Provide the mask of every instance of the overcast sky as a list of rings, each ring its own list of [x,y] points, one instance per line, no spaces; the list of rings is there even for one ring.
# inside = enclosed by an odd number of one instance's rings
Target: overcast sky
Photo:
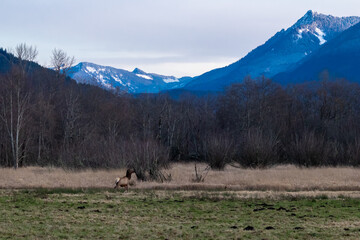
[[[338,16],[360,16],[360,0],[354,0],[237,0],[82,0],[0,0],[0,37],[0,47],[11,48],[22,42],[35,46],[39,49],[38,64],[49,65],[52,49],[57,48],[62,49],[70,55],[75,57],[78,62],[84,61],[131,70],[138,67],[145,71],[168,75],[183,76],[195,76],[215,68],[225,66],[241,58],[254,48],[263,43],[278,31],[291,26],[310,9],[322,13]]]

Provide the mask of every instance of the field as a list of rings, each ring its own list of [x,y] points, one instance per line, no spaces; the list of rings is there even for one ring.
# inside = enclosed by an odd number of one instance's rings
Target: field
[[[114,178],[124,174],[125,169],[95,171],[89,170],[77,172],[53,168],[43,168],[31,167],[16,170],[0,168],[0,239],[188,239],[360,239],[360,170],[355,168],[329,168],[303,169],[292,166],[281,166],[264,170],[247,170],[229,167],[224,171],[210,171],[203,183],[194,183],[194,164],[176,164],[165,171],[172,176],[172,181],[164,183],[142,182],[132,179],[132,185],[129,192],[112,189]]]
[[[240,198],[230,192],[210,191],[199,192],[189,191],[191,195],[178,191],[135,190],[124,194],[118,192],[103,190],[70,190],[62,189],[50,190],[39,189],[35,190],[0,190],[0,197],[1,213],[0,230],[1,239],[76,239],[80,238],[89,239],[251,239],[343,239],[360,239],[360,201],[356,199],[341,198],[337,199],[328,199],[324,196],[317,198],[284,198],[277,200],[262,198]]]
[[[170,166],[171,167],[164,172],[171,175],[172,181],[162,183],[154,182],[138,182],[135,175],[133,179],[131,188],[136,189],[170,190],[226,190],[241,191],[248,190],[253,191],[257,190],[262,191],[337,191],[360,191],[360,168],[343,167],[333,168],[298,168],[292,165],[278,166],[271,168],[262,170],[254,169],[242,169],[229,166],[223,171],[209,171],[205,178],[204,182],[197,183],[193,181],[195,177],[194,164],[190,163],[178,163]],[[0,188],[10,189],[37,188],[106,188],[111,189],[114,185],[115,178],[125,175],[126,169],[102,170],[92,170],[74,171],[55,168],[25,167],[17,170],[0,168]],[[203,172],[205,165],[198,165],[199,172]]]

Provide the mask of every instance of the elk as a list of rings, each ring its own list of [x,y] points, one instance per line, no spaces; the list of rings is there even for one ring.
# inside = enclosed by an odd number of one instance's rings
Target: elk
[[[135,173],[135,170],[133,169],[127,169],[126,176],[120,178],[116,178],[115,185],[114,189],[115,189],[119,187],[124,187],[127,192],[128,190],[128,188],[129,182],[131,178],[132,173]]]

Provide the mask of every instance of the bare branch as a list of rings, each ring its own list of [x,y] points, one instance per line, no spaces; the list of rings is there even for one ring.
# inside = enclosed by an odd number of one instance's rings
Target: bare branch
[[[52,51],[51,64],[55,71],[59,74],[61,73],[65,75],[75,62],[75,58],[73,57],[68,56],[66,52],[60,49],[56,49],[56,48]]]
[[[34,46],[28,46],[24,43],[20,43],[22,44],[18,44],[15,48],[15,51],[14,55],[21,61],[34,61],[36,58],[38,54],[38,51],[36,47]]]

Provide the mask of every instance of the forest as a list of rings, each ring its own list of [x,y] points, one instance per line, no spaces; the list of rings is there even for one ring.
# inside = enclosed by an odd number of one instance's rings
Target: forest
[[[245,168],[266,168],[280,164],[294,164],[301,167],[324,166],[360,166],[360,85],[343,79],[332,80],[325,70],[321,75],[318,81],[286,86],[282,86],[264,77],[256,79],[245,78],[243,82],[231,85],[221,93],[198,96],[186,93],[175,99],[168,93],[132,95],[118,89],[110,92],[95,86],[77,83],[66,76],[66,64],[74,61],[60,50],[53,52],[54,70],[44,68],[33,62],[37,54],[36,49],[20,44],[14,54],[0,49],[0,163],[1,167],[46,166],[54,166],[70,169],[93,168],[114,168],[135,167],[138,179],[164,179],[161,169],[173,162],[205,162],[213,169],[221,170],[228,164]]]

